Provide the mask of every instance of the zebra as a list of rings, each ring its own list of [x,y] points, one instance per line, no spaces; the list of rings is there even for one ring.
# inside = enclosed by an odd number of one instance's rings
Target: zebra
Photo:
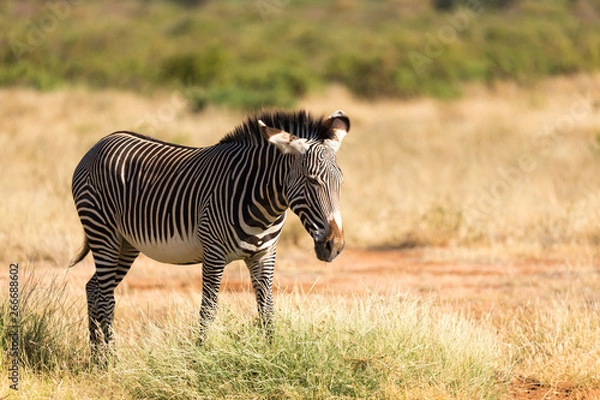
[[[305,111],[265,111],[246,120],[212,146],[200,148],[177,145],[127,131],[114,132],[98,141],[84,156],[75,169],[72,182],[73,199],[85,234],[83,247],[70,266],[77,264],[91,251],[96,271],[86,285],[90,344],[93,355],[101,349],[114,347],[113,323],[115,303],[114,292],[140,252],[160,262],[184,265],[202,263],[202,294],[198,342],[202,343],[217,311],[217,298],[225,265],[235,260],[244,260],[249,270],[261,324],[268,336],[272,335],[274,312],[272,289],[277,244],[289,208],[296,214],[314,242],[314,250],[319,261],[332,262],[345,246],[340,206],[340,191],[343,177],[335,156],[350,127],[350,118],[340,109],[327,117],[315,117]]]

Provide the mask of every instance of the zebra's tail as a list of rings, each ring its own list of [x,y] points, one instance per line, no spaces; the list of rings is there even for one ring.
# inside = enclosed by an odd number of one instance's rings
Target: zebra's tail
[[[87,238],[85,238],[84,241],[83,245],[80,251],[74,260],[72,260],[68,268],[71,268],[84,259],[90,251],[90,247]]]

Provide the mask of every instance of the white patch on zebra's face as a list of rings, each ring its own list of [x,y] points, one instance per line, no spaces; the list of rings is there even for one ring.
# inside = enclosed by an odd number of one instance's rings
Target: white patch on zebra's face
[[[341,210],[336,210],[330,219],[331,220],[335,221],[339,229],[343,231],[342,222]]]

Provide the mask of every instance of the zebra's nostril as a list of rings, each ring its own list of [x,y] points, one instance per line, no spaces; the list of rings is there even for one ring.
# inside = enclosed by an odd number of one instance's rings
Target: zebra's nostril
[[[333,239],[320,242],[315,241],[315,251],[317,256],[319,260],[329,262],[333,261],[342,251],[345,244],[343,240]]]

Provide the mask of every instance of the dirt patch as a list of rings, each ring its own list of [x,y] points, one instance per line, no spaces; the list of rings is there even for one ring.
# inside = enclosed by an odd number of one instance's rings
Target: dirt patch
[[[562,260],[516,260],[502,261],[490,259],[486,260],[459,260],[433,256],[425,251],[418,250],[404,251],[375,251],[347,250],[331,264],[319,262],[311,253],[292,249],[278,260],[275,276],[275,290],[286,292],[297,290],[304,292],[359,294],[373,293],[390,294],[405,294],[435,297],[439,301],[477,314],[487,312],[495,308],[517,307],[525,303],[550,301],[562,293],[587,291],[592,293],[600,290],[600,269],[593,261],[573,263]],[[224,276],[223,290],[232,292],[252,290],[245,266],[229,266]],[[193,281],[201,282],[200,270]],[[181,282],[181,286],[190,285],[188,281]]]
[[[600,398],[600,389],[588,389],[580,387],[574,383],[566,382],[557,383],[551,387],[546,386],[533,378],[523,377],[516,377],[511,382],[509,389],[509,398],[519,400],[558,400],[562,399],[581,400],[596,399]]]

